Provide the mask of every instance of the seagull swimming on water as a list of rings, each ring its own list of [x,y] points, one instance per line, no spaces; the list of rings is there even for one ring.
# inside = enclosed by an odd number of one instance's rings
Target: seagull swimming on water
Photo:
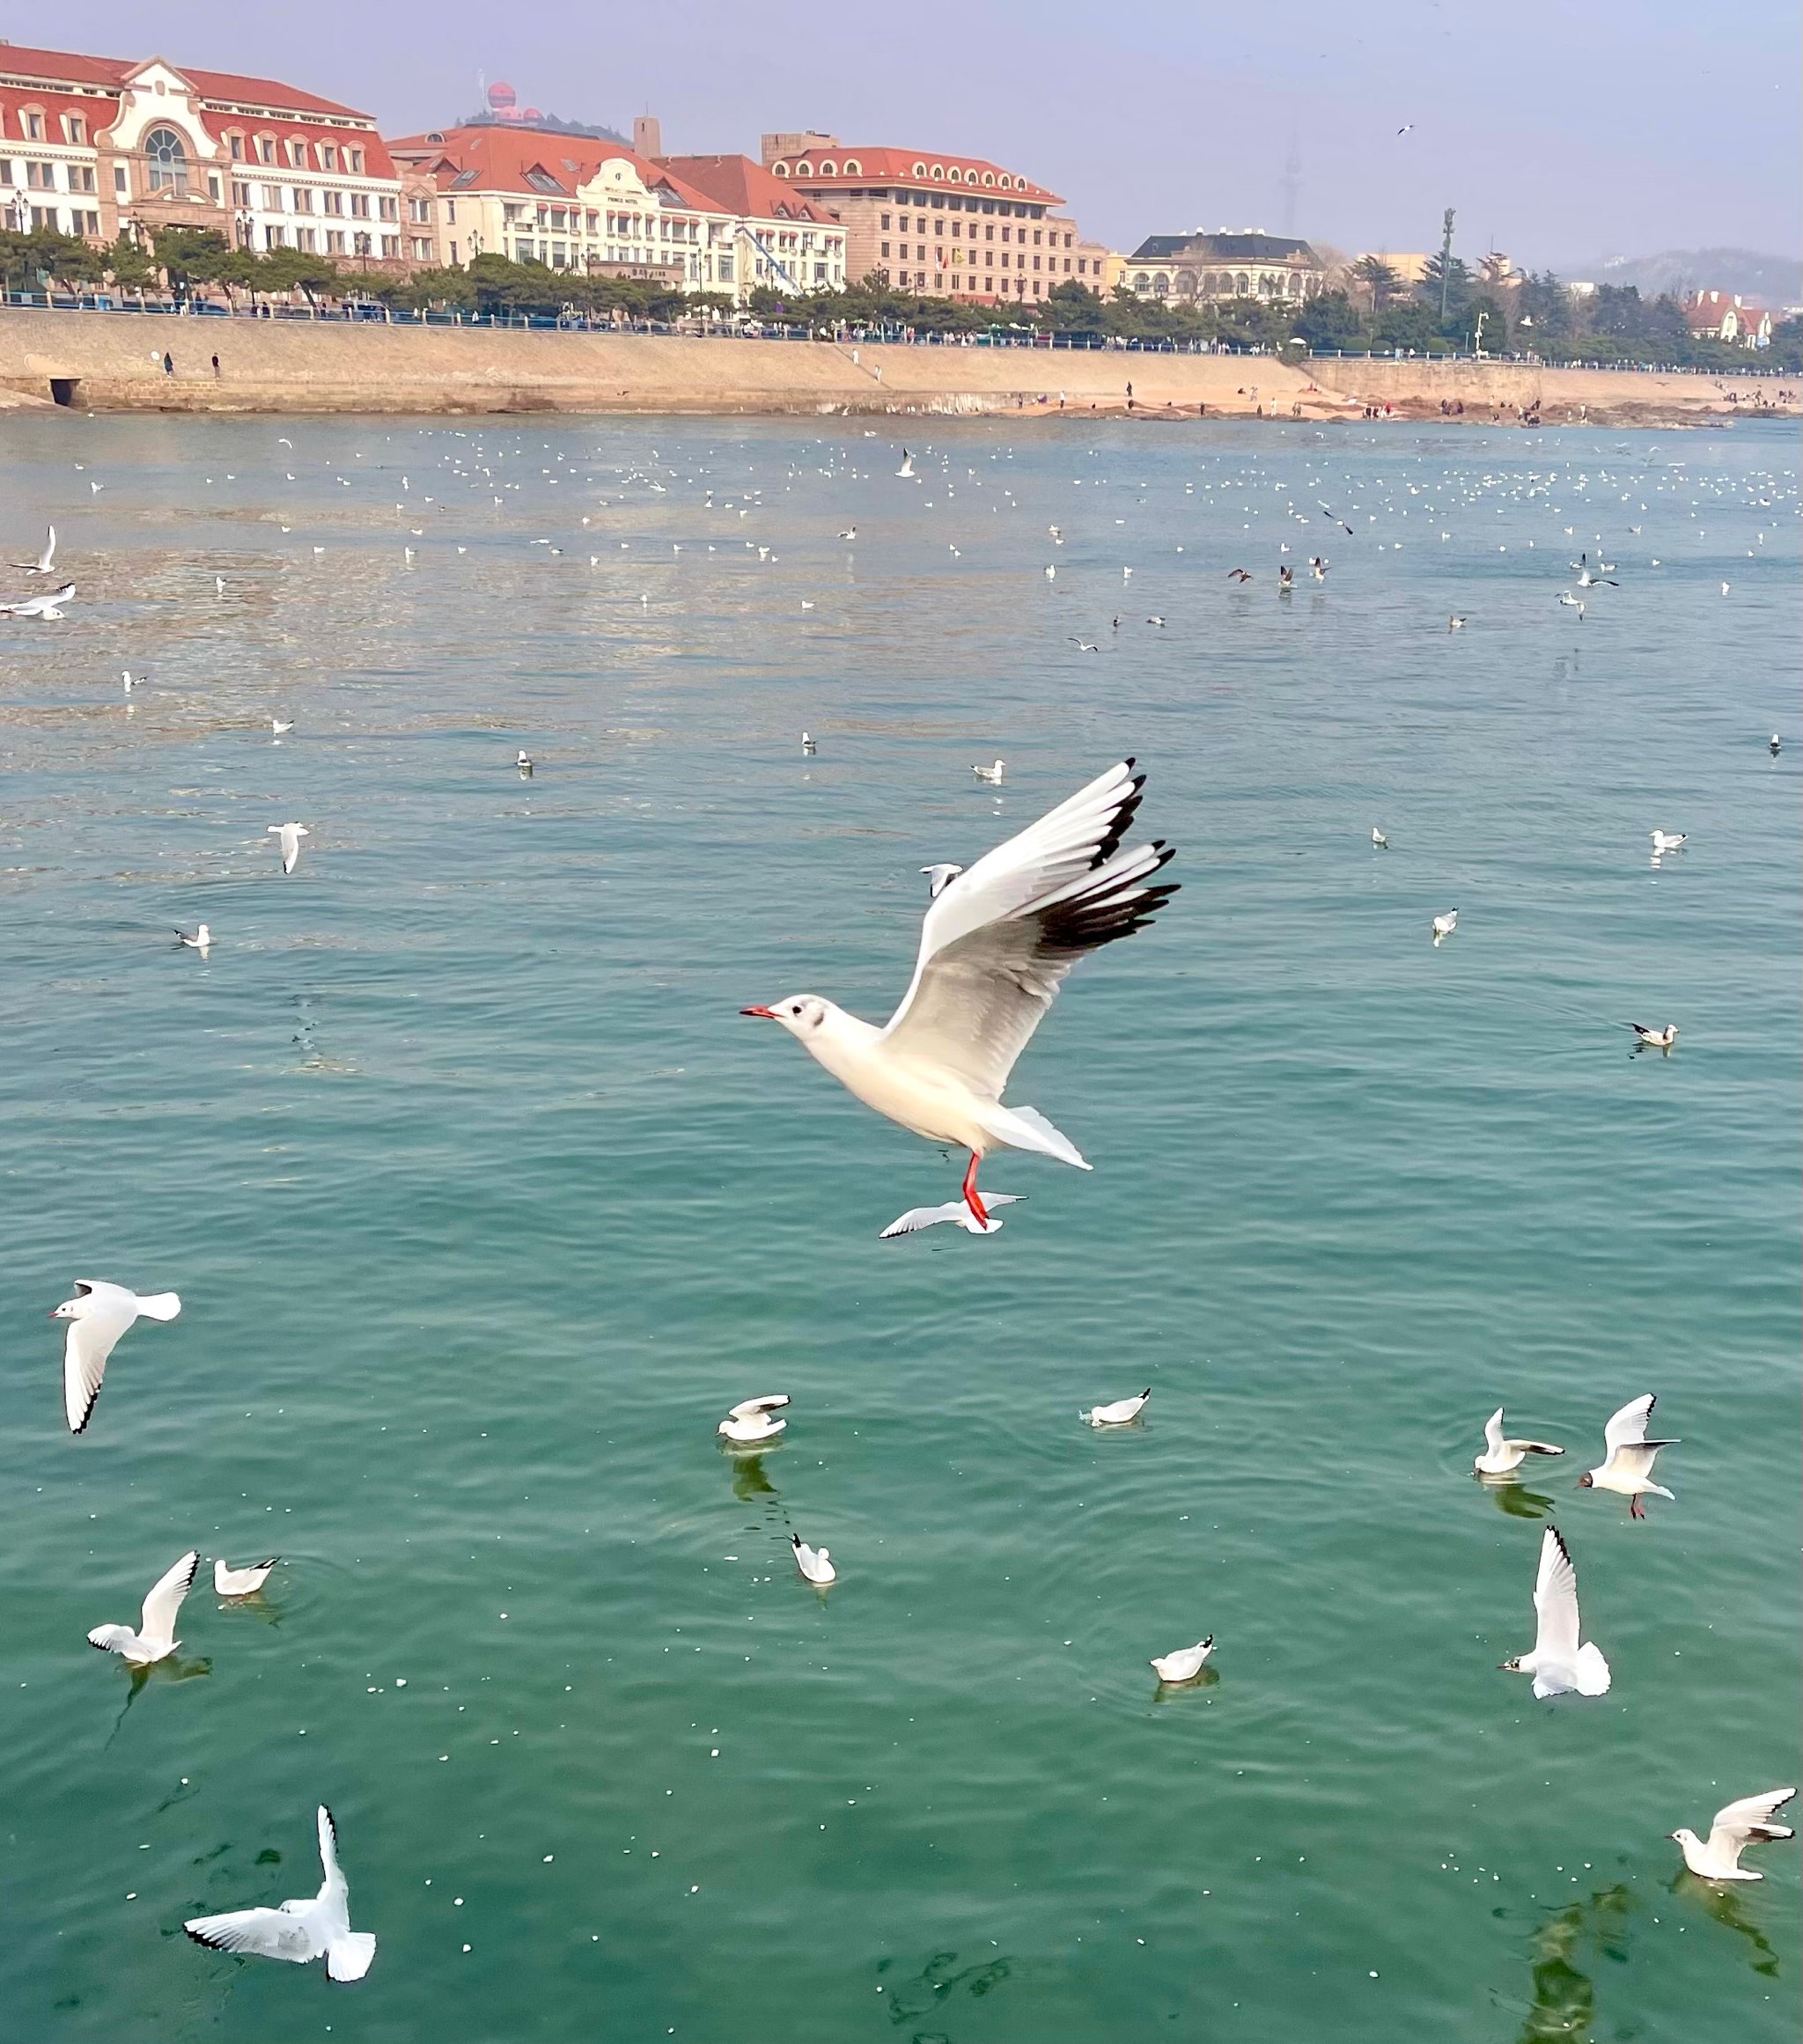
[[[1672,1501],[1674,1493],[1652,1481],[1652,1469],[1659,1449],[1682,1444],[1673,1439],[1649,1439],[1646,1433],[1657,1394],[1643,1394],[1614,1414],[1605,1426],[1606,1462],[1579,1477],[1579,1487],[1603,1489],[1630,1496],[1630,1516],[1645,1519],[1642,1496],[1650,1493]]]
[[[239,1599],[250,1596],[261,1590],[280,1558],[272,1557],[263,1562],[243,1569],[233,1569],[222,1558],[216,1558],[214,1571],[214,1586],[217,1595],[229,1599]]]
[[[195,934],[192,937],[178,929],[175,932],[181,946],[195,949],[201,954],[203,960],[208,956],[211,941],[210,927],[204,922],[198,923]]]
[[[999,757],[990,766],[973,765],[971,771],[981,780],[990,784],[1000,785],[1005,776],[1005,763]]]
[[[300,855],[300,840],[312,835],[305,827],[297,822],[267,827],[267,834],[278,835],[283,875],[292,874]]]
[[[1151,1386],[1141,1393],[1079,1411],[1079,1417],[1093,1427],[1098,1428],[1125,1425],[1135,1420],[1149,1401],[1152,1393]]]
[[[1557,1528],[1549,1526],[1544,1532],[1534,1599],[1538,1622],[1534,1649],[1499,1665],[1504,1672],[1531,1673],[1534,1697],[1542,1698],[1574,1690],[1588,1697],[1607,1694],[1612,1679],[1606,1659],[1593,1643],[1581,1643],[1575,1570]]]
[[[1433,916],[1431,924],[1432,940],[1436,946],[1456,930],[1458,924],[1458,911],[1453,911]]]
[[[1476,1459],[1474,1467],[1476,1474],[1486,1475],[1503,1475],[1515,1469],[1527,1455],[1556,1456],[1565,1452],[1562,1447],[1534,1440],[1505,1438],[1503,1430],[1504,1408],[1498,1408],[1485,1423],[1486,1451]]]
[[[797,1535],[791,1535],[791,1544],[798,1569],[806,1580],[818,1586],[829,1585],[836,1580],[836,1570],[825,1547],[817,1550],[810,1547]]]
[[[1773,758],[1779,756],[1782,747],[1780,734],[1775,732],[1771,734],[1769,743],[1769,752]]]
[[[515,766],[522,777],[531,777],[534,771],[534,763],[532,758],[524,749],[517,749]]]
[[[349,1927],[348,1886],[337,1863],[335,1823],[327,1807],[321,1804],[317,1810],[318,1838],[324,1879],[315,1897],[284,1901],[278,1908],[256,1908],[188,1920],[183,1927],[193,1940],[217,1951],[305,1963],[324,1957],[328,1977],[337,1982],[363,1979],[373,1960],[378,1939],[372,1934],[353,1932]]]
[[[969,1205],[962,1198],[939,1205],[909,1209],[879,1232],[879,1239],[889,1239],[946,1223],[955,1224],[968,1234],[991,1234],[1000,1231],[1004,1223],[990,1217],[979,1222]],[[1024,1195],[1009,1195],[992,1192],[984,1195],[984,1209],[1008,1203],[1018,1203]]]
[[[791,1402],[790,1394],[773,1394],[743,1401],[732,1408],[716,1430],[718,1436],[736,1445],[765,1444],[781,1435],[786,1429],[786,1420],[774,1415]]]
[[[278,738],[291,732],[294,727],[293,720],[285,720],[271,717],[272,734]]]
[[[48,526],[47,541],[34,562],[10,563],[13,568],[33,575],[48,574],[52,570],[57,541],[54,524]]]
[[[1654,1048],[1668,1054],[1674,1044],[1679,1032],[1676,1025],[1667,1024],[1664,1028],[1656,1030],[1637,1023],[1629,1025],[1637,1040],[1637,1050]]]
[[[166,1322],[179,1317],[181,1301],[175,1292],[140,1296],[121,1286],[103,1281],[77,1279],[75,1297],[58,1305],[48,1317],[68,1321],[63,1364],[66,1420],[71,1434],[80,1434],[87,1425],[99,1392],[108,1358],[114,1346],[141,1317]]]
[[[1658,828],[1649,833],[1655,857],[1681,849],[1688,842],[1688,833],[1668,834]]]
[[[1763,1874],[1740,1866],[1740,1854],[1751,1842],[1790,1839],[1796,1834],[1792,1827],[1773,1821],[1777,1812],[1796,1795],[1795,1787],[1786,1787],[1741,1798],[1719,1809],[1713,1818],[1707,1839],[1699,1839],[1689,1827],[1681,1827],[1668,1835],[1681,1846],[1687,1866],[1693,1874],[1714,1881],[1758,1881]]]
[[[1194,1646],[1178,1650],[1161,1657],[1153,1657],[1149,1663],[1163,1684],[1176,1686],[1191,1681],[1199,1676],[1211,1652],[1214,1642],[1213,1636],[1208,1636]]]
[[[1013,1065],[1049,1008],[1063,979],[1082,956],[1144,928],[1177,889],[1153,878],[1174,854],[1161,840],[1122,849],[1145,783],[1128,760],[1112,768],[1035,823],[987,854],[929,906],[912,982],[898,1010],[881,1030],[815,995],[799,995],[740,1011],[777,1022],[865,1104],[928,1141],[954,1143],[971,1153],[962,1193],[976,1220],[988,1220],[975,1183],[980,1160],[997,1147],[1029,1151],[1088,1170],[1076,1146],[1034,1108],[1005,1107],[1001,1098]]]
[[[178,1560],[151,1588],[144,1600],[138,1630],[119,1623],[96,1626],[87,1635],[89,1643],[100,1650],[118,1654],[133,1666],[148,1666],[170,1657],[180,1643],[173,1635],[179,1611],[190,1588],[198,1566],[198,1551],[190,1550]]]
[[[1372,843],[1374,849],[1388,849],[1388,838],[1379,827],[1372,827],[1371,834]]]

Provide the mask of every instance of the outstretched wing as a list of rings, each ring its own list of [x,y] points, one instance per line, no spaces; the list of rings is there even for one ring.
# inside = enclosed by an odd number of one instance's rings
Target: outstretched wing
[[[68,1321],[65,1340],[64,1371],[65,1415],[70,1432],[80,1435],[87,1425],[101,1386],[107,1363],[115,1344],[136,1319],[136,1302],[118,1287],[78,1279],[77,1292],[89,1296],[90,1310],[83,1318]]]
[[[145,1599],[142,1609],[140,1633],[147,1644],[163,1645],[173,1639],[173,1631],[180,1608],[192,1584],[200,1560],[197,1550],[189,1550],[154,1584]]]
[[[1160,840],[1125,851],[1122,842],[1139,805],[1144,782],[1126,760],[1031,826],[983,857],[931,905],[924,919],[916,971],[907,995],[881,1034],[888,1050],[952,1070],[981,1096],[997,1099],[1015,1062],[1072,967],[1084,954],[1143,928],[1176,886],[1147,884],[1174,854]]]
[[[1711,1857],[1737,1857],[1740,1850],[1749,1840],[1759,1837],[1777,1838],[1792,1836],[1791,1827],[1774,1823],[1775,1813],[1795,1796],[1795,1787],[1786,1787],[1737,1800],[1718,1811],[1713,1820],[1707,1846]]]
[[[1575,1663],[1579,1645],[1579,1621],[1575,1570],[1560,1533],[1550,1526],[1545,1530],[1534,1599],[1538,1626],[1534,1653],[1543,1667],[1549,1659],[1568,1666]]]
[[[305,1915],[269,1908],[257,1908],[189,1920],[183,1926],[188,1936],[200,1944],[223,1952],[258,1955],[299,1963],[307,1962],[318,1955],[318,1944]]]
[[[779,1410],[791,1402],[791,1394],[772,1394],[742,1401],[729,1410],[729,1417],[739,1420],[744,1420]]]
[[[1677,1444],[1669,1440],[1649,1440],[1648,1430],[1652,1412],[1656,1401],[1656,1394],[1645,1394],[1618,1410],[1608,1422],[1605,1428],[1605,1446],[1609,1458],[1614,1459],[1623,1451],[1641,1447],[1652,1449]],[[1645,1463],[1650,1467],[1651,1458],[1648,1454]]]

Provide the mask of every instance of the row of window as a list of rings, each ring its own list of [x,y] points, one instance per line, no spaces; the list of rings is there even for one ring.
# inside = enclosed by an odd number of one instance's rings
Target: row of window
[[[401,260],[403,250],[400,235],[382,235],[379,239],[365,232],[322,231],[304,227],[291,228],[269,223],[262,229],[262,246],[269,251],[287,247],[304,253],[333,256],[379,256],[388,260]],[[247,250],[255,246],[255,232],[249,222],[239,223],[238,245]],[[416,252],[423,245],[430,254],[430,245],[416,244]]]
[[[898,205],[958,213],[961,211],[1022,218],[1042,219],[1047,210],[1041,205],[1030,205],[960,197],[954,195],[894,190],[880,189],[865,192],[855,191],[831,195],[835,200],[865,198],[881,202],[892,200]]]
[[[55,175],[56,165],[53,162],[26,159],[17,164],[9,159],[0,159],[0,185],[12,185],[20,181],[29,189],[53,191],[59,188]],[[93,193],[96,189],[95,172],[91,165],[70,164],[63,165],[67,178],[61,187],[73,193]]]
[[[71,210],[68,216],[70,225],[65,229],[61,224],[63,217],[58,208],[33,206],[29,209],[31,232],[66,232],[76,235],[99,236],[100,230],[99,213],[92,211]]]
[[[1024,246],[1028,231],[1023,227],[1016,233],[1008,224],[1003,224],[999,239],[1005,243],[1017,238]],[[1034,246],[1042,246],[1048,230],[1034,229],[1032,238]],[[953,239],[961,238],[964,224],[954,218],[951,225],[951,235]],[[928,232],[927,220],[922,217],[915,219],[915,233],[924,235]],[[892,214],[885,212],[880,215],[879,224],[881,232],[891,231]],[[932,225],[932,232],[942,239],[946,233],[944,219],[936,219]],[[984,240],[996,240],[996,228],[991,224],[984,226],[983,236]],[[1074,232],[1065,232],[1063,236],[1063,247],[1071,248],[1074,242]],[[897,224],[901,232],[907,233],[909,216],[902,214]],[[1050,244],[1054,248],[1059,246],[1059,232],[1054,229],[1049,231]],[[978,238],[975,223],[969,226],[968,238],[973,240]]]
[[[42,109],[26,108],[20,111],[18,118],[20,138],[40,142],[57,139],[49,131],[47,114]],[[63,114],[58,117],[60,137],[64,143],[78,146],[86,145],[90,139],[88,122],[84,115]],[[0,133],[4,133],[4,112],[0,108]]]
[[[1016,268],[1026,269],[1028,259],[1024,253],[996,252],[986,249],[982,252],[984,266],[1007,268],[1012,261]],[[977,252],[959,247],[950,251],[952,265],[976,266]],[[1060,258],[1034,254],[1031,259],[1032,268],[1037,272],[1042,266],[1056,273]],[[1078,275],[1089,275],[1090,258],[1075,258],[1075,268]],[[926,245],[916,244],[914,250],[915,261],[924,261],[927,254]],[[884,241],[879,244],[879,254],[886,259],[891,255],[891,242]],[[909,246],[902,243],[894,252],[904,261],[909,256]],[[1062,258],[1063,274],[1072,274],[1072,258]],[[936,248],[935,260],[938,266],[944,267],[946,251]],[[1099,259],[1094,264],[1094,273],[1100,276],[1102,268]],[[1161,279],[1158,289],[1164,288]]]
[[[912,174],[916,180],[1026,191],[1030,187],[1027,179],[993,172],[916,162],[912,166]],[[824,159],[817,165],[806,159],[791,165],[779,160],[770,166],[775,176],[806,179],[817,174],[823,177],[862,175],[862,163],[853,157],[840,164],[834,159]]]
[[[898,289],[927,292],[930,287],[927,272],[902,270],[894,280]],[[995,277],[984,276],[980,295],[974,275],[968,283],[954,279],[950,287],[953,291],[975,295],[997,296]],[[1017,276],[1011,280],[1014,295],[1023,298],[1027,295],[1027,279]],[[1031,281],[1031,295],[1036,298],[1043,296],[1041,281],[1036,277]],[[886,286],[891,282],[890,271],[884,268],[878,272],[880,282]],[[1001,294],[1009,292],[1011,279],[1005,276],[1001,279]]]
[[[313,166],[322,172],[364,174],[366,153],[361,146],[296,137],[281,138],[266,133],[249,137],[240,131],[232,130],[224,136],[230,157],[235,162],[254,161],[270,166],[282,162],[291,168],[306,168],[309,164],[309,147],[313,152]]]

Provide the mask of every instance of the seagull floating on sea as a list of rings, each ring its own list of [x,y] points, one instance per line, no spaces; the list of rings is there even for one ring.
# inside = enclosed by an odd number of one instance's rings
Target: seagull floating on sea
[[[1652,1481],[1652,1469],[1659,1449],[1681,1444],[1674,1439],[1649,1439],[1646,1433],[1657,1394],[1645,1394],[1618,1410],[1605,1424],[1606,1462],[1579,1477],[1579,1488],[1607,1489],[1630,1497],[1630,1516],[1645,1519],[1642,1496],[1650,1493],[1672,1501],[1674,1493]]]
[[[203,922],[198,924],[195,934],[192,937],[178,929],[175,932],[181,946],[195,949],[204,960],[208,955],[211,941],[210,927]]]
[[[188,1920],[183,1928],[195,1942],[222,1952],[305,1963],[323,1956],[330,1980],[350,1982],[364,1977],[373,1959],[378,1939],[372,1934],[350,1931],[348,1908],[348,1886],[337,1863],[335,1823],[327,1805],[320,1805],[317,1813],[319,1846],[324,1879],[315,1897],[290,1900],[275,1908],[256,1908]]]
[[[1199,1676],[1211,1652],[1214,1643],[1213,1636],[1208,1636],[1194,1646],[1175,1651],[1165,1656],[1152,1658],[1150,1664],[1163,1684],[1175,1686],[1191,1681]]]
[[[278,738],[291,732],[294,727],[294,721],[271,717],[272,734]]]
[[[76,1280],[76,1297],[59,1305],[48,1317],[70,1322],[65,1339],[63,1364],[66,1420],[71,1434],[80,1434],[86,1427],[98,1398],[108,1358],[114,1346],[141,1317],[166,1322],[176,1319],[180,1312],[180,1298],[173,1292],[141,1296],[108,1281]]]
[[[1557,1456],[1565,1452],[1562,1447],[1535,1440],[1505,1438],[1503,1430],[1504,1408],[1499,1407],[1485,1423],[1486,1452],[1476,1458],[1473,1467],[1477,1474],[1487,1475],[1503,1475],[1515,1469],[1528,1455]]]
[[[517,750],[515,765],[522,777],[531,777],[534,771],[534,762],[529,754],[522,748]]]
[[[144,1600],[137,1630],[119,1623],[96,1626],[87,1635],[89,1643],[100,1650],[118,1654],[133,1666],[148,1666],[170,1657],[180,1643],[173,1635],[179,1611],[190,1588],[198,1566],[198,1551],[190,1550],[178,1560],[152,1587]]]
[[[1005,776],[1005,763],[999,757],[990,766],[973,765],[971,769],[974,775],[981,780],[990,784],[1001,784]]]
[[[1580,1643],[1580,1625],[1574,1566],[1557,1528],[1549,1526],[1544,1533],[1534,1599],[1538,1622],[1534,1649],[1499,1665],[1504,1672],[1531,1673],[1534,1697],[1542,1698],[1575,1690],[1587,1697],[1607,1694],[1612,1678],[1606,1660],[1593,1643]]]
[[[1431,924],[1432,940],[1436,946],[1455,931],[1458,926],[1458,911],[1453,911],[1433,916]]]
[[[719,1437],[738,1446],[765,1444],[781,1435],[786,1429],[786,1420],[774,1415],[791,1402],[790,1394],[773,1394],[743,1401],[732,1408],[716,1430]]]
[[[1127,1396],[1110,1403],[1100,1404],[1079,1411],[1079,1417],[1093,1427],[1100,1428],[1126,1425],[1135,1420],[1149,1401],[1152,1394],[1151,1386],[1141,1393]]]
[[[1714,1816],[1707,1839],[1699,1839],[1689,1827],[1681,1827],[1668,1835],[1681,1846],[1688,1869],[1700,1878],[1718,1881],[1756,1881],[1764,1878],[1760,1872],[1740,1866],[1740,1854],[1751,1842],[1790,1839],[1796,1834],[1792,1827],[1773,1821],[1777,1812],[1795,1796],[1795,1787],[1785,1787],[1743,1798],[1724,1806]]]
[[[1633,1022],[1630,1026],[1637,1039],[1637,1048],[1656,1048],[1667,1053],[1674,1047],[1679,1032],[1676,1025],[1669,1024],[1658,1030]]]
[[[1005,1107],[1000,1098],[1015,1062],[1049,1008],[1063,979],[1081,956],[1142,929],[1176,890],[1172,884],[1149,884],[1174,853],[1161,840],[1124,850],[1122,842],[1140,805],[1144,781],[1127,761],[1116,765],[1028,828],[984,856],[928,907],[913,982],[896,1012],[881,1030],[817,996],[805,994],[740,1011],[777,1022],[864,1103],[929,1141],[955,1143],[971,1153],[962,1193],[976,1220],[988,1220],[975,1183],[982,1158],[997,1147],[1029,1151],[1088,1170],[1076,1146],[1034,1108]]]
[[[268,1560],[244,1569],[233,1569],[222,1558],[216,1558],[214,1571],[214,1586],[217,1595],[229,1599],[239,1599],[250,1596],[261,1590],[280,1558],[272,1557]]]
[[[283,875],[292,874],[300,855],[300,841],[312,834],[305,827],[297,822],[267,827],[267,833],[278,835]]]
[[[791,1544],[798,1569],[806,1580],[818,1586],[829,1585],[836,1580],[836,1570],[825,1547],[817,1550],[810,1547],[797,1535],[791,1535]]]
[[[1681,849],[1688,842],[1688,833],[1668,834],[1659,828],[1649,833],[1655,857]]]
[[[1373,849],[1388,849],[1388,838],[1379,827],[1372,827],[1371,839]]]

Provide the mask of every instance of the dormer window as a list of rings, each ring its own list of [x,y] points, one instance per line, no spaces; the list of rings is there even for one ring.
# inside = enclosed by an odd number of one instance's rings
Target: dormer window
[[[33,109],[23,114],[22,118],[26,139],[38,141],[44,140],[44,121],[42,114]]]
[[[63,121],[66,138],[70,144],[84,145],[88,141],[85,119],[78,115],[65,115]]]
[[[273,165],[276,162],[276,143],[273,136],[262,136],[257,138],[258,158],[265,165]]]
[[[231,159],[234,161],[244,161],[244,138],[241,133],[234,131],[227,136],[228,150]]]
[[[796,166],[796,175],[802,177],[807,177],[813,174],[812,165],[806,161],[798,163]]]
[[[823,161],[819,167],[819,175],[828,177],[836,175],[836,165],[831,161]]]
[[[338,152],[336,145],[332,143],[321,143],[318,145],[321,168],[327,172],[336,171],[338,163]]]
[[[305,143],[303,140],[291,139],[288,145],[290,168],[301,168],[305,166]]]
[[[353,174],[362,174],[364,171],[364,151],[361,147],[350,147],[346,149],[347,166]]]
[[[861,161],[855,159],[847,159],[843,166],[843,174],[849,176],[857,176],[862,174]]]

